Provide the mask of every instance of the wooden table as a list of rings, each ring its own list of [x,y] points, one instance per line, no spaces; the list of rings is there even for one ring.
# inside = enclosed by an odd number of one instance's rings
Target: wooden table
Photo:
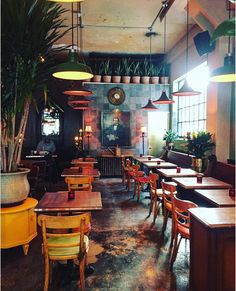
[[[178,165],[168,162],[160,162],[160,164],[156,164],[158,163],[153,161],[149,161],[147,162],[143,162],[143,165],[150,169],[155,168],[155,169],[166,168],[176,168],[177,166]]]
[[[61,176],[62,177],[80,177],[91,176],[95,178],[96,178],[100,177],[100,173],[98,169],[82,168],[82,172],[79,172],[78,169],[70,168],[65,168],[62,173]]]
[[[202,177],[202,183],[197,183],[197,178],[195,177],[182,177],[178,178],[173,178],[172,180],[185,189],[227,189],[232,188],[232,185],[229,184],[211,177]]]
[[[227,189],[206,189],[204,190],[195,190],[194,192],[200,197],[211,203],[213,207],[235,207],[235,196],[229,196],[229,190]]]
[[[38,154],[34,155],[26,155],[25,158],[30,159],[44,159],[48,156],[47,154],[45,155],[46,154],[41,155]],[[55,154],[51,154],[53,155],[49,155],[49,156],[53,158],[57,158],[59,156]]]
[[[82,165],[85,164],[92,164],[90,165],[95,164],[99,163],[96,161],[86,161],[74,159],[74,160],[71,161],[71,164],[75,165],[78,164]]]
[[[150,161],[148,158],[148,156],[143,156],[145,157],[134,157],[135,160],[141,163],[146,162],[158,162],[156,161],[164,162],[164,160],[159,158],[153,157],[152,156]]]
[[[61,191],[59,192],[46,192],[35,208],[35,212],[70,212],[79,211],[83,212],[86,211],[90,211],[101,210],[102,208],[101,193],[99,192],[79,191],[75,191],[75,199],[71,200],[68,200],[68,191]]]
[[[176,169],[164,169],[160,168],[162,169],[158,169],[158,173],[159,173],[163,176],[167,178],[180,177],[194,177],[198,175],[202,175],[200,173],[193,170],[189,168],[181,168],[181,172],[179,173],[176,172]]]
[[[235,207],[228,207],[226,208],[193,208],[189,210],[191,215],[190,220],[190,290],[204,290],[202,291],[215,290],[221,291],[228,290],[235,290]]]

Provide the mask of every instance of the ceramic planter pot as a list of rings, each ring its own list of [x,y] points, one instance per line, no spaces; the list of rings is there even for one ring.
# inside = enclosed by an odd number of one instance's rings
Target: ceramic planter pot
[[[17,172],[7,173],[1,173],[1,204],[5,206],[9,206],[19,204],[24,201],[27,197],[30,191],[30,186],[27,177],[27,175],[30,171],[30,169],[22,168],[21,170]]]
[[[164,76],[160,77],[161,84],[169,84],[169,77],[167,76]]]
[[[140,76],[132,76],[131,81],[132,79],[132,83],[137,84],[141,83],[140,82]]]
[[[110,83],[111,81],[111,76],[107,75],[104,75],[102,78],[103,82],[106,83]]]
[[[130,83],[130,81],[131,77],[129,76],[122,76],[122,83]]]
[[[202,172],[203,168],[203,160],[201,158],[197,158],[193,157],[192,160],[192,166],[191,164],[192,169],[198,172]]]
[[[115,83],[120,83],[121,81],[121,76],[115,75],[117,76],[112,76],[112,82]]]
[[[151,84],[158,84],[159,82],[159,76],[152,76],[151,79]]]
[[[149,76],[142,76],[141,79],[141,83],[144,84],[149,84],[150,78]]]
[[[101,75],[94,75],[93,80],[93,82],[101,82]]]

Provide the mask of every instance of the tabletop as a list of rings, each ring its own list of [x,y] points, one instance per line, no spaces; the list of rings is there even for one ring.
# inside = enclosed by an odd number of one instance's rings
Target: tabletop
[[[155,161],[153,162],[162,161],[162,162],[165,160],[151,156],[147,156],[143,156],[141,157],[134,157],[132,158],[139,162],[144,163],[142,162]],[[151,161],[150,158],[150,157],[151,157]]]
[[[206,189],[204,190],[196,190],[194,191],[196,194],[212,204],[215,207],[235,207],[235,196],[229,196],[229,190],[227,189]]]
[[[189,168],[181,168],[180,172],[178,174],[176,170],[177,169],[170,168],[172,169],[164,169],[160,168],[162,169],[158,169],[158,173],[159,173],[163,176],[168,178],[177,177],[193,177],[199,175],[200,175],[200,173]]]
[[[93,161],[86,161],[75,159],[71,161],[71,164],[83,164],[81,165],[86,164],[97,164],[98,163],[97,160]]]
[[[61,176],[62,177],[68,177],[66,176],[75,177],[94,176],[92,177],[96,178],[100,177],[100,173],[98,169],[87,168],[83,168],[82,166],[82,172],[79,172],[78,168],[65,168],[62,173]]]
[[[68,200],[68,191],[60,191],[58,192],[46,192],[35,208],[35,212],[58,212],[69,211],[73,212],[74,211],[87,211],[102,210],[101,192],[79,191],[75,191],[75,199],[71,200]]]
[[[153,161],[149,161],[147,162],[143,162],[143,165],[149,168],[153,168],[157,169],[164,168],[176,168],[177,166],[178,165],[168,162],[160,162],[160,164],[156,164],[158,163]]]
[[[182,177],[178,178],[171,179],[182,187],[186,189],[227,189],[232,188],[232,185],[231,185],[220,180],[216,179],[212,177],[202,177],[202,183],[197,183],[197,178],[195,177]]]
[[[199,207],[195,208],[189,209],[190,214],[192,215],[198,220],[205,224],[207,227],[212,228],[222,228],[235,227],[235,210],[233,207],[219,208],[204,208]]]
[[[32,154],[34,155],[26,155],[25,158],[30,159],[42,159],[48,156],[47,154],[41,154],[43,155],[36,154]],[[53,158],[57,158],[59,156],[55,154],[51,154],[53,155],[49,155]]]

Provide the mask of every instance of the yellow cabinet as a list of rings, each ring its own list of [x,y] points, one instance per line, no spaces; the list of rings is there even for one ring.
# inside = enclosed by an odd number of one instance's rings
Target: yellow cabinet
[[[25,255],[27,255],[29,246],[29,242],[35,237],[36,237],[37,233],[36,215],[34,212],[34,208],[38,202],[36,199],[31,198],[27,198],[21,205],[10,207],[5,208],[1,208],[1,248],[5,249],[17,246],[22,245],[23,249]]]

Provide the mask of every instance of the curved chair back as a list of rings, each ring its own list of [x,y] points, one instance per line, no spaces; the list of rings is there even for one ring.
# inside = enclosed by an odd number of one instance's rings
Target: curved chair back
[[[159,175],[155,173],[149,173],[150,181],[150,190],[151,194],[156,192],[157,187],[157,183],[159,179]]]
[[[172,203],[173,205],[172,199],[174,196],[176,192],[176,188],[177,184],[173,182],[168,182],[162,181],[162,188],[163,196],[164,206],[167,210],[172,211]]]
[[[68,186],[68,191],[74,190],[79,191],[92,191],[92,182],[93,178],[88,176],[86,177],[67,177],[66,176],[65,181]]]

